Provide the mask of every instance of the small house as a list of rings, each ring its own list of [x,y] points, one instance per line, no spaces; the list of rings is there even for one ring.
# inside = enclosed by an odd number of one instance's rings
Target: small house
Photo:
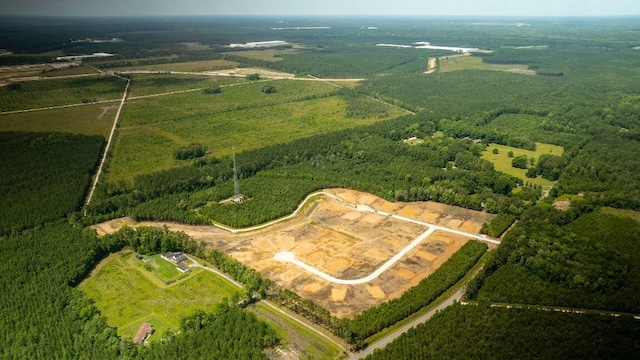
[[[160,256],[164,259],[175,264],[179,264],[183,261],[187,260],[187,258],[185,254],[181,252],[165,252]]]
[[[189,270],[189,268],[181,264],[180,264],[176,266],[178,270],[184,273],[188,272]]]
[[[152,333],[153,335],[154,329],[151,323],[143,323],[138,330],[134,338],[133,343],[136,344],[143,344]]]

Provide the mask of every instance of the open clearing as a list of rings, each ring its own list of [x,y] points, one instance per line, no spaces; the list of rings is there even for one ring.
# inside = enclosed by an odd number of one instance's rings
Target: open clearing
[[[278,261],[274,258],[276,254],[285,251],[295,254],[296,258],[323,272],[340,279],[358,279],[368,276],[426,231],[425,226],[376,213],[360,211],[348,204],[361,204],[378,211],[477,235],[482,224],[491,220],[493,215],[432,202],[400,203],[391,203],[373,195],[345,189],[331,189],[325,191],[341,200],[330,197],[317,198],[314,207],[300,212],[303,216],[259,230],[241,234],[233,234],[218,228],[202,226],[188,226],[170,223],[166,224],[171,230],[184,231],[194,239],[205,240],[208,245],[223,251],[245,264],[261,272],[262,276],[274,280],[277,284],[319,304],[338,317],[351,317],[368,308],[397,297],[432,273],[454,253],[471,238],[441,230],[435,231],[381,275],[367,283],[354,285],[335,284],[309,272],[295,264]],[[97,227],[100,233],[108,233],[131,221],[119,220],[114,223],[105,223]],[[162,227],[166,223],[141,223],[134,226],[154,225]]]
[[[300,50],[295,48],[290,48],[286,49],[274,49],[252,50],[228,52],[228,54],[248,58],[266,61],[273,62],[281,61],[282,59],[281,55],[290,54],[295,54],[300,52]]]
[[[536,143],[536,151],[533,151],[512,147],[494,144],[490,144],[482,154],[482,158],[493,163],[496,170],[519,178],[526,182],[532,183],[536,185],[541,185],[544,189],[552,186],[553,182],[545,179],[539,176],[533,179],[525,176],[527,170],[512,167],[512,159],[525,154],[530,160],[533,156],[537,161],[540,155],[546,154],[558,156],[562,155],[564,151],[562,147],[549,144],[540,143]],[[513,158],[508,156],[509,151],[513,152]],[[498,149],[498,154],[493,154],[493,149]]]
[[[108,137],[118,108],[111,107],[117,102],[110,102],[99,104],[89,104],[80,106],[29,112],[5,114],[0,114],[0,131],[26,131],[49,132],[61,132],[78,133],[88,135],[100,135]]]
[[[140,64],[134,64],[126,66],[111,68],[111,70],[120,71],[128,71],[137,69],[155,71],[176,71],[197,72],[210,71],[224,69],[234,68],[239,64],[236,62],[225,60],[203,60],[201,61],[196,61],[172,63],[148,65]]]
[[[527,65],[501,65],[484,63],[480,57],[470,56],[457,56],[448,56],[439,58],[439,72],[449,72],[463,70],[479,70],[502,71],[527,75],[536,75],[535,71],[529,70]]]
[[[209,311],[225,297],[231,297],[238,289],[217,275],[197,268],[192,268],[189,273],[182,274],[170,263],[156,255],[150,258],[148,263],[136,259],[132,251],[124,251],[111,255],[100,263],[89,278],[79,286],[94,301],[96,306],[107,319],[109,325],[117,327],[120,336],[132,339],[141,324],[149,321],[156,331],[150,340],[161,339],[167,330],[178,331],[181,317],[190,315],[198,309]]]
[[[233,146],[239,151],[280,143],[310,135],[364,125],[393,118],[405,114],[402,110],[388,106],[388,117],[363,119],[347,118],[346,101],[338,96],[327,96],[336,89],[333,85],[318,81],[273,80],[268,82],[278,89],[277,93],[267,95],[261,92],[262,82],[225,87],[220,94],[208,95],[198,91],[151,98],[128,100],[123,109],[118,136],[115,143],[108,176],[109,181],[130,180],[137,175],[185,164],[172,158],[174,149],[194,142],[204,144],[213,156],[218,157],[230,154]],[[134,88],[139,81],[133,80]],[[237,99],[246,99],[241,102]]]

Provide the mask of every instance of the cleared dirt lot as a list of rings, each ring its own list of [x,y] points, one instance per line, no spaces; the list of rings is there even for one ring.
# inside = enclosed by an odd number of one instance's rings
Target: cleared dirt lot
[[[369,275],[428,229],[423,226],[376,213],[357,211],[352,205],[367,205],[372,209],[458,230],[477,234],[482,224],[491,220],[493,215],[431,202],[403,203],[391,203],[370,194],[342,189],[330,189],[324,191],[338,197],[341,201],[328,197],[320,197],[311,205],[301,211],[299,217],[258,231],[241,234],[232,234],[217,228],[166,223],[169,228],[178,231],[184,231],[195,239],[205,240],[208,246],[224,251],[243,263],[261,272],[263,276],[274,280],[278,285],[296,292],[304,298],[309,299],[326,308],[335,316],[350,317],[370,307],[397,297],[433,272],[454,253],[468,241],[468,237],[438,229],[393,266],[372,281],[358,285],[343,285],[331,283],[293,264],[279,261],[273,258],[277,253],[287,251],[295,254],[297,259],[325,273],[340,279],[358,279]],[[102,224],[97,227],[101,233],[109,233],[131,220],[121,219],[113,224]],[[164,223],[139,223],[134,226],[152,225],[161,227]]]

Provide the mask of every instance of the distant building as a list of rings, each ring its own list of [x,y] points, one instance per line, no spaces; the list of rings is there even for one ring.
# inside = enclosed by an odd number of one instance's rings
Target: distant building
[[[175,264],[179,264],[183,261],[187,260],[187,258],[185,254],[181,252],[165,252],[160,256],[164,259]]]
[[[106,53],[94,53],[91,55],[81,55],[65,56],[57,57],[56,60],[59,61],[81,61],[82,59],[89,58],[111,57],[115,55],[114,54]]]
[[[249,42],[241,44],[239,43],[233,43],[229,45],[232,48],[267,48],[281,46],[286,45],[289,43],[285,41],[276,40],[274,41]]]
[[[152,333],[153,335],[154,329],[151,323],[143,323],[138,330],[134,338],[133,343],[136,344],[143,344]]]
[[[178,270],[184,273],[188,272],[189,270],[189,268],[183,265],[180,264],[176,266]]]

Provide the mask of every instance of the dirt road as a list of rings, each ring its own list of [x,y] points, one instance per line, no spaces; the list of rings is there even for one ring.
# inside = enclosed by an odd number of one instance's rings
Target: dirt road
[[[84,214],[86,217],[86,206],[90,204],[93,195],[98,182],[99,181],[106,158],[111,145],[120,114],[125,102],[130,83],[130,79],[127,79],[127,83],[116,115],[114,121],[105,149],[104,149],[102,158],[92,186],[85,202],[85,209]]]

